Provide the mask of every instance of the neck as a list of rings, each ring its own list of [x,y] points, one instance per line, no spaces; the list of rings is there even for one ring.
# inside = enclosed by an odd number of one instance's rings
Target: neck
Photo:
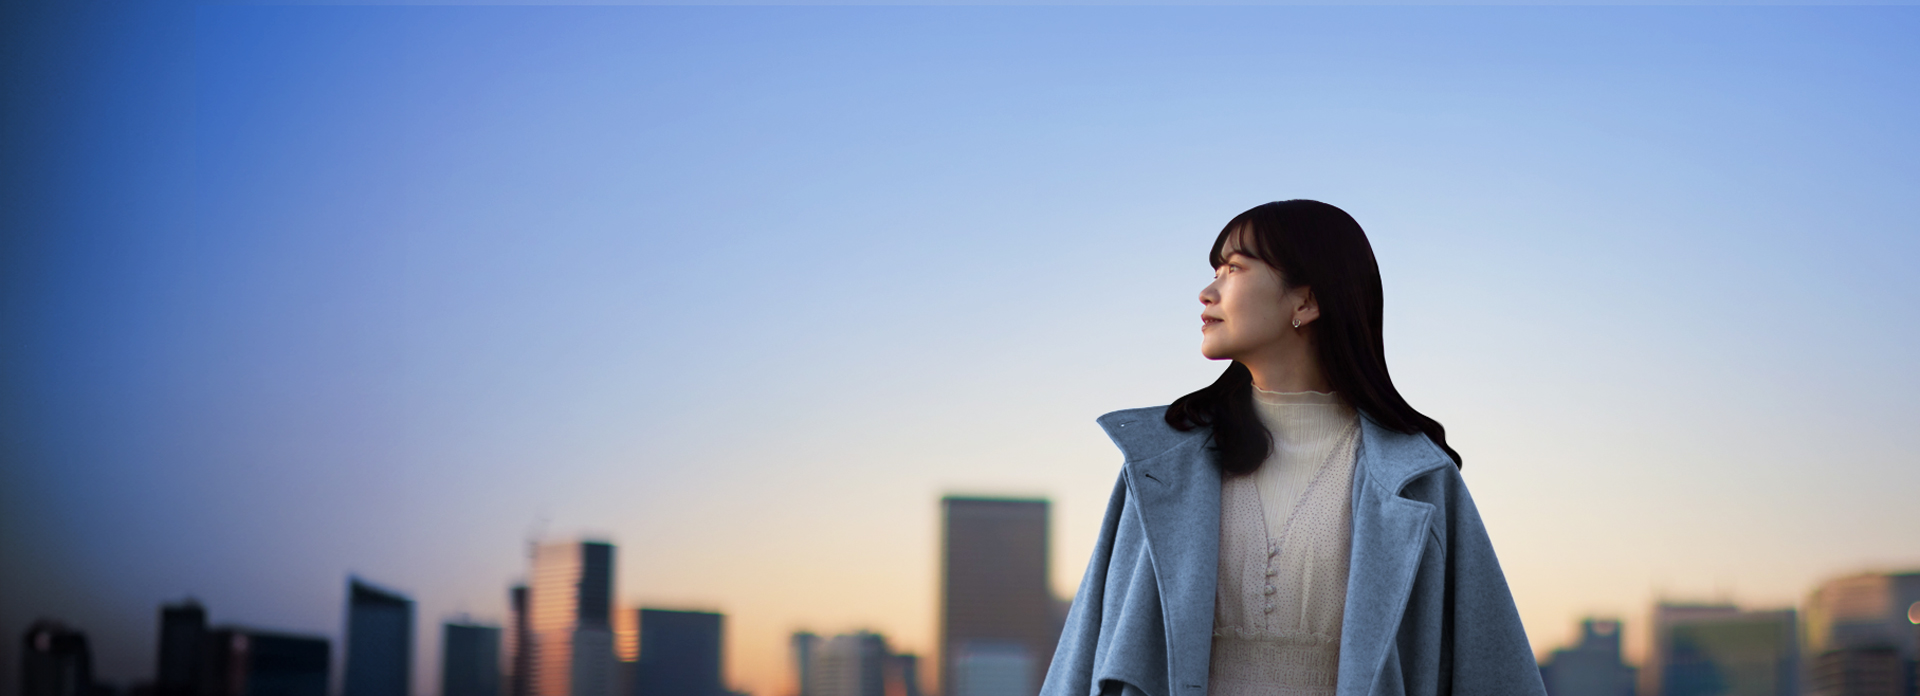
[[[1281,392],[1302,392],[1306,391],[1327,392],[1332,390],[1316,356],[1311,349],[1276,351],[1272,354],[1251,356],[1239,360],[1251,372],[1254,386],[1262,390]]]

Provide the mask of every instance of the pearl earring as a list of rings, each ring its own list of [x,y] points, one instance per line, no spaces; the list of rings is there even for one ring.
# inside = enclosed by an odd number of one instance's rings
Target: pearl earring
[[[1296,329],[1300,328],[1300,320],[1296,319],[1292,321],[1292,327]]]

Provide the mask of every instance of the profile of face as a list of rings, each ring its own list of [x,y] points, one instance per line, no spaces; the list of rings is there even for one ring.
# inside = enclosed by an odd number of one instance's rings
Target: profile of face
[[[1214,280],[1200,291],[1199,299],[1203,305],[1201,353],[1208,359],[1253,362],[1280,357],[1290,351],[1303,349],[1307,342],[1301,331],[1319,314],[1307,287],[1288,288],[1279,270],[1243,251],[1244,247],[1237,232],[1229,237],[1221,252],[1222,264],[1214,270]],[[1293,325],[1298,320],[1301,330]]]

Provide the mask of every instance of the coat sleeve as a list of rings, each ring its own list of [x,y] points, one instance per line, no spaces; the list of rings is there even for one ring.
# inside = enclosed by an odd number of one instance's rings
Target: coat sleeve
[[[1099,641],[1102,629],[1104,597],[1108,572],[1121,519],[1127,505],[1126,485],[1123,473],[1112,492],[1099,535],[1067,617],[1053,657],[1040,692],[1041,696],[1090,696],[1107,693],[1093,682],[1093,672],[1098,660]]]
[[[1445,513],[1434,529],[1444,569],[1444,590],[1440,613],[1439,694],[1546,696],[1539,669],[1488,533],[1458,470],[1448,467],[1430,482],[1444,490],[1434,491],[1445,503]]]

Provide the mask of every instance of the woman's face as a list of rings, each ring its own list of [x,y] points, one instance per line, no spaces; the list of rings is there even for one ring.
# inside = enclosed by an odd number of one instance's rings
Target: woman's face
[[[1225,263],[1215,269],[1214,280],[1201,291],[1199,298],[1203,305],[1201,352],[1206,358],[1216,360],[1228,359],[1246,361],[1257,354],[1282,349],[1281,343],[1294,331],[1292,324],[1298,291],[1288,292],[1278,271],[1264,262],[1240,252],[1234,238],[1239,235],[1231,235],[1222,253]]]

